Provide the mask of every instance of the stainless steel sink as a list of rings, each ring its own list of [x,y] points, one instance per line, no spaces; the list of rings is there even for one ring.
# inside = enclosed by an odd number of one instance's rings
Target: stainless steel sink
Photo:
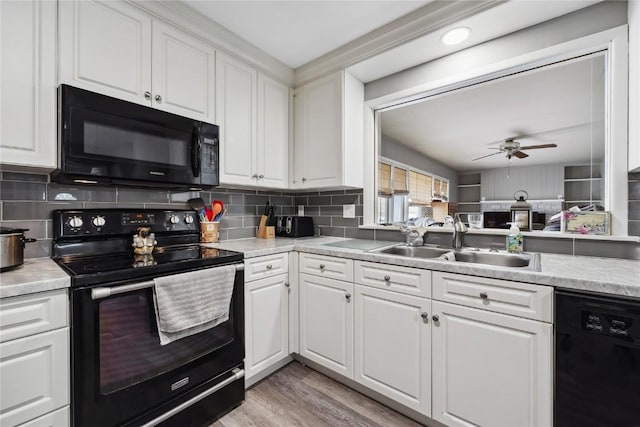
[[[456,251],[452,253],[456,262],[461,262],[483,264],[488,265],[508,267],[528,267],[532,265],[533,261],[533,257],[529,254],[516,254],[493,252],[482,252],[460,251]]]
[[[450,249],[422,246],[415,247],[404,245],[397,245],[383,249],[372,251],[373,252],[417,258],[436,259],[441,259],[453,262],[473,263],[485,265],[526,269],[537,271],[541,271],[540,254],[536,253],[514,254],[503,252],[490,252],[485,250],[471,249],[466,249],[455,251]]]
[[[443,249],[430,247],[420,246],[415,247],[403,245],[399,245],[378,251],[377,252],[381,253],[397,255],[418,258],[437,258],[449,252],[449,249]]]

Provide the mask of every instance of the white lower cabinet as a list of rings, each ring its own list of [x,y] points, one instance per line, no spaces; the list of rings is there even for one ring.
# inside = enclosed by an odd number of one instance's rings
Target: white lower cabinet
[[[356,285],[355,292],[355,381],[427,416],[431,414],[431,333],[430,316],[431,300],[423,298]]]
[[[432,324],[433,418],[449,426],[526,427],[552,426],[552,325],[545,323],[441,302],[433,301],[433,315],[439,319]]]
[[[0,396],[2,396],[0,404],[0,426],[15,426],[41,416],[46,413],[69,404],[69,329],[65,327],[59,329],[0,343]]]
[[[354,328],[353,295],[354,284],[346,282],[301,273],[299,282],[300,300],[299,312],[300,318],[300,354],[305,357],[348,378],[353,379],[353,338]]]
[[[245,284],[245,345],[246,349],[245,366],[245,377],[249,379],[283,359],[289,355],[289,309],[288,292],[289,288],[288,273],[249,282]]]

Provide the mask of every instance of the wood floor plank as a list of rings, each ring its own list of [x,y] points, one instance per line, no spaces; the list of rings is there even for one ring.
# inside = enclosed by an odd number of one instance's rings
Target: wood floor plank
[[[247,391],[245,402],[216,422],[211,427],[327,427],[384,427],[388,426],[401,427],[416,427],[418,424],[389,408],[297,362],[293,362]]]

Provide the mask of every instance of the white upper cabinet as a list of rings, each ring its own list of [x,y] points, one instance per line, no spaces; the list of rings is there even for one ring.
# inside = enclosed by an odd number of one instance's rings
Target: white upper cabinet
[[[292,188],[355,187],[363,187],[363,151],[364,125],[363,121],[364,101],[364,84],[345,71],[340,71],[307,84],[297,89],[295,93],[294,113],[295,117],[294,157],[295,169],[292,179]]]
[[[288,181],[289,88],[265,76],[244,63],[218,52],[216,63],[216,100],[217,122],[220,126],[220,180],[222,184],[239,185],[249,185],[276,188],[287,188]]]
[[[59,2],[60,42],[60,82],[124,100],[138,103],[199,120],[214,123],[214,107],[215,49],[204,42],[176,28],[157,20],[153,20],[150,15],[125,2],[115,1],[101,2],[89,0]]]
[[[152,18],[138,9],[123,2],[100,2],[89,0],[85,1],[59,1],[60,43],[60,82],[129,101],[150,105],[151,93],[151,63],[152,45],[151,36]]]
[[[158,21],[153,21],[152,87],[153,104],[156,108],[169,112],[210,122],[214,122],[215,101],[214,81],[215,73],[215,50],[209,45],[169,25]]]
[[[1,1],[0,6],[0,163],[51,169],[56,167],[56,3],[41,1]]]
[[[257,71],[245,64],[221,53],[218,53],[216,67],[216,96],[217,123],[220,127],[220,182],[224,184],[255,185],[257,180],[256,163],[257,92]]]
[[[258,73],[258,132],[257,159],[258,185],[279,188],[288,188],[289,126],[289,109],[290,99],[288,87],[260,73]]]

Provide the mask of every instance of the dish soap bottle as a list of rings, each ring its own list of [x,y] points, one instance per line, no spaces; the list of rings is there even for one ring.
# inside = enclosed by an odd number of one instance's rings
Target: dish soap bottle
[[[517,254],[523,253],[523,236],[521,233],[519,228],[516,223],[512,223],[508,234],[506,238],[506,244],[507,252],[512,253],[519,253]]]

